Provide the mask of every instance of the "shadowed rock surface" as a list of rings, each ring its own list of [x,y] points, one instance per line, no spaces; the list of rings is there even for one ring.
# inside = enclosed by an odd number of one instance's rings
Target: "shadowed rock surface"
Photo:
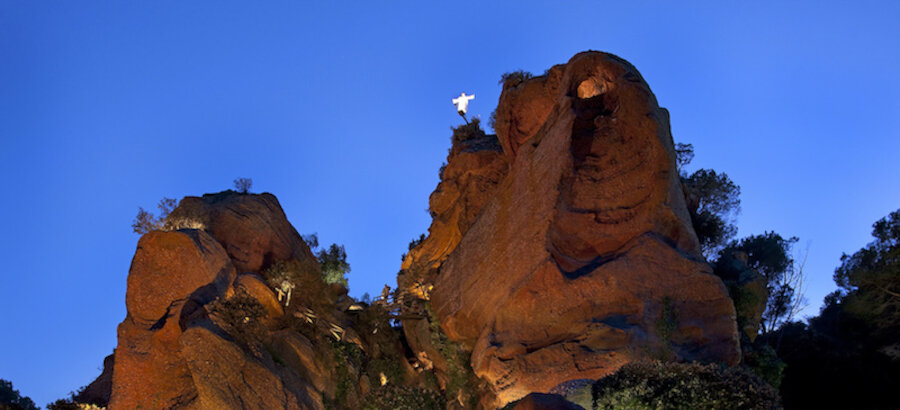
[[[522,399],[516,402],[512,410],[584,410],[584,408],[568,401],[563,397],[555,394],[531,393],[526,396]]]

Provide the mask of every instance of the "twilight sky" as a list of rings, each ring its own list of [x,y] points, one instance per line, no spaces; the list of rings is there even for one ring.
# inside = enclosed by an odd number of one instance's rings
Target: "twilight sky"
[[[450,100],[463,92],[477,95],[468,112],[486,119],[497,104],[500,74],[520,68],[537,74],[587,48],[610,52],[631,61],[648,81],[661,106],[670,109],[674,139],[695,145],[693,169],[704,167],[727,173],[743,190],[738,236],[774,231],[799,238],[798,250],[807,252],[809,315],[816,313],[824,295],[834,289],[832,275],[842,252],[852,253],[870,241],[871,223],[900,207],[900,35],[899,2],[754,2],[728,7],[712,1],[679,8],[672,2],[505,2],[487,5],[482,2],[320,2],[274,1],[35,2],[12,0],[0,3],[0,173],[9,177],[0,205],[6,220],[0,233],[0,259],[5,263],[0,284],[0,310],[6,315],[0,340],[0,376],[42,406],[91,381],[116,343],[116,326],[125,316],[125,280],[138,237],[129,226],[139,206],[152,209],[161,197],[178,198],[229,189],[237,176],[253,178],[253,192],[273,192],[300,233],[317,232],[322,243],[343,243],[349,254],[351,295],[377,294],[385,283],[393,285],[406,244],[428,228],[427,202],[450,144],[450,127],[461,122]]]

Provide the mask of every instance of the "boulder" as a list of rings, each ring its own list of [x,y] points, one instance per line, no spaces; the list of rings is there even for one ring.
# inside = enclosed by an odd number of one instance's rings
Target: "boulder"
[[[181,351],[190,373],[197,392],[196,404],[202,409],[325,409],[319,396],[313,388],[298,378],[291,378],[284,374],[279,374],[245,353],[242,349],[219,335],[215,329],[204,326],[193,326],[184,332],[180,338]]]
[[[126,301],[127,312],[135,321],[150,325],[173,315],[169,305],[176,301],[182,301],[192,296],[202,304],[226,293],[235,277],[235,270],[223,248],[206,232],[198,230],[185,230],[173,232],[153,231],[142,236],[138,243],[127,280]]]
[[[272,348],[288,368],[293,369],[304,379],[310,382],[318,391],[325,392],[334,389],[328,384],[330,370],[326,366],[321,355],[307,338],[295,332],[286,330],[272,334]]]
[[[209,232],[225,249],[239,273],[251,272],[259,273],[273,262],[293,259],[318,267],[314,256],[295,229],[288,221],[276,197],[268,193],[258,194],[243,194],[232,191],[225,191],[215,194],[207,194],[200,197],[184,197],[166,219],[166,229],[178,229],[184,226],[201,227]]]
[[[190,371],[180,354],[179,338],[182,332],[177,320],[166,320],[161,328],[147,328],[136,322],[131,317],[127,317],[118,328],[118,342],[109,407],[114,409],[161,408],[199,408],[195,400],[197,392],[192,380]],[[180,310],[184,303],[173,304],[173,310]]]
[[[547,74],[527,81],[505,81],[503,85],[503,91],[497,108],[494,127],[504,151],[510,159],[514,158],[519,147],[526,141],[532,138],[545,123],[557,99],[557,93],[563,72],[564,65],[557,65],[548,70]]]
[[[186,363],[180,355],[179,339],[184,329],[194,320],[204,315],[203,305],[232,292],[231,284],[235,276],[234,268],[224,249],[207,232],[196,230],[185,230],[176,232],[151,231],[140,239],[130,269],[126,294],[127,317],[118,327],[118,345],[115,356],[110,407],[117,408],[135,408],[190,407],[195,405],[196,390]]]
[[[235,288],[242,289],[259,302],[265,308],[267,319],[274,319],[284,315],[284,310],[280,301],[278,301],[277,297],[269,286],[263,281],[261,277],[255,274],[242,274],[237,277],[234,284]]]
[[[733,305],[723,284],[701,256],[699,244],[691,226],[675,164],[673,141],[669,130],[668,113],[657,105],[656,99],[636,69],[624,60],[606,53],[586,52],[551,70],[546,77],[538,77],[505,89],[498,107],[498,137],[511,162],[508,173],[480,197],[487,199],[467,229],[449,232],[461,238],[426,238],[443,245],[444,259],[439,265],[429,299],[446,335],[472,350],[471,364],[476,374],[491,384],[501,406],[532,392],[545,392],[566,380],[602,378],[629,361],[650,357],[689,360],[713,360],[735,365],[740,357]],[[552,105],[543,100],[552,94]],[[453,213],[452,206],[441,214]]]

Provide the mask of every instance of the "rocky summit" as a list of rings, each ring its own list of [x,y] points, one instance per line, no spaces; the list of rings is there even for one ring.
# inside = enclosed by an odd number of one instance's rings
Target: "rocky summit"
[[[114,409],[165,408],[219,409],[498,408],[517,401],[516,408],[579,408],[563,395],[611,374],[626,364],[646,360],[739,363],[741,355],[735,308],[725,286],[702,257],[678,174],[668,116],[636,69],[623,59],[601,52],[584,52],[536,77],[520,74],[506,77],[494,120],[495,135],[485,134],[477,121],[456,128],[440,182],[429,200],[433,221],[427,236],[412,243],[397,279],[399,288],[372,301],[354,301],[341,283],[328,283],[317,255],[289,222],[274,195],[230,192],[183,198],[158,228],[140,237],[128,277],[126,296],[127,316],[118,328],[118,345],[101,378],[87,389],[92,401]]]
[[[474,176],[491,175],[489,182],[466,178],[466,172],[450,173],[432,197],[433,212],[437,214],[428,238],[409,254],[402,284],[431,290],[427,302],[447,337],[471,351],[471,367],[497,397],[490,405],[501,405],[534,392],[546,392],[569,380],[602,378],[628,362],[646,358],[681,360],[715,360],[734,365],[741,359],[734,307],[723,284],[700,254],[699,244],[692,229],[676,167],[667,111],[659,106],[650,88],[632,65],[614,55],[586,51],[537,78],[506,81],[496,114],[497,137],[504,151],[503,159],[492,151],[471,171]],[[416,332],[424,327],[412,320],[403,325],[411,340],[429,340]],[[474,154],[451,155],[446,169],[451,171]],[[459,215],[482,203],[475,219],[460,220]],[[433,200],[442,197],[451,189],[453,202]],[[508,169],[493,171],[492,164],[508,163]]]

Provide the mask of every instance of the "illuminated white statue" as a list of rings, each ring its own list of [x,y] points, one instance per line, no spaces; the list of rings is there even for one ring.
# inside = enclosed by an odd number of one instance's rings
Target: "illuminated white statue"
[[[458,113],[462,116],[466,115],[468,103],[475,98],[475,94],[468,96],[463,92],[458,98],[452,99],[453,104],[457,107]]]

